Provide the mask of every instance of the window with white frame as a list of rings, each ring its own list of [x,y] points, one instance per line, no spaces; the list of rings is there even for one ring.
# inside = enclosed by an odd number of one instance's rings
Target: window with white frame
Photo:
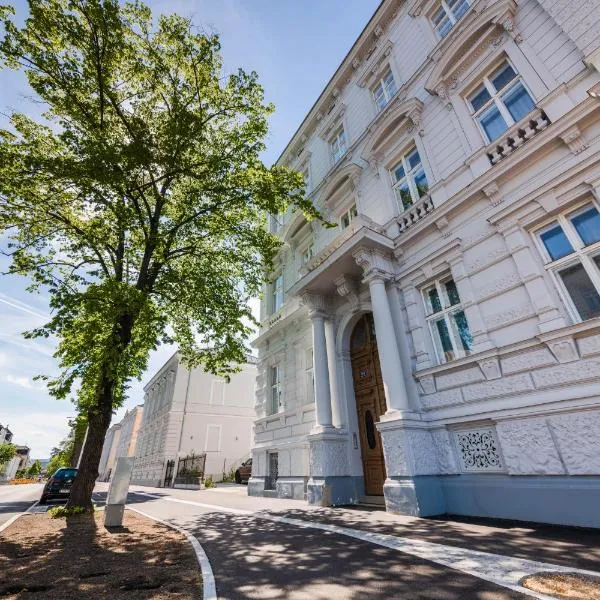
[[[269,370],[270,401],[270,414],[275,414],[280,411],[281,403],[281,374],[279,365],[272,365]]]
[[[462,307],[458,291],[454,281],[451,277],[438,280],[423,290],[423,296],[427,313],[426,317],[434,343],[436,353],[439,363],[445,363],[469,355],[472,347],[472,338],[466,316]]]
[[[375,101],[378,111],[383,110],[397,92],[397,87],[392,73],[389,68],[384,75],[383,75],[372,89],[373,97]]]
[[[337,163],[347,151],[347,142],[345,132],[342,127],[338,132],[332,139],[330,143],[331,153],[333,164]]]
[[[553,276],[574,320],[581,321],[600,316],[600,214],[598,206],[595,202],[590,202],[578,208],[561,214],[551,223],[536,231],[537,242],[546,263],[546,268]]]
[[[439,7],[432,15],[432,21],[441,38],[446,36],[458,21],[468,10],[470,6],[470,0],[441,0]]]
[[[284,281],[283,274],[279,274],[274,280],[271,286],[271,312],[272,314],[278,311],[283,306],[284,302]]]
[[[343,212],[340,218],[340,224],[342,229],[347,229],[357,216],[357,211],[356,204],[352,204],[350,208]]]
[[[393,183],[393,187],[400,212],[403,211],[409,207],[427,193],[429,188],[427,179],[420,156],[415,147],[403,156],[397,164],[392,168],[391,173]]]
[[[532,96],[514,67],[505,59],[502,64],[484,78],[482,82],[467,96],[467,101],[474,117],[485,137],[491,142],[495,140],[510,127],[522,119],[534,109],[535,103]]]
[[[308,243],[304,248],[301,253],[301,262],[303,266],[307,264],[313,258],[314,254],[314,242],[312,238],[311,238]]]
[[[305,362],[306,360],[305,369],[306,394],[307,396],[306,403],[312,403],[315,401],[314,372],[314,368],[313,349],[309,348],[306,352]]]

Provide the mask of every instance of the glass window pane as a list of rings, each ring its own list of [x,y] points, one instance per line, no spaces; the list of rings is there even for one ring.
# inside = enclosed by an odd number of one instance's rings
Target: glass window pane
[[[534,101],[521,83],[517,83],[503,98],[503,101],[506,107],[515,121],[515,123],[519,121],[532,111],[535,106]]]
[[[444,361],[449,361],[454,359],[455,355],[448,329],[445,319],[441,319],[435,322],[435,324],[439,343],[441,347],[443,354]]]
[[[600,240],[600,214],[596,208],[593,206],[571,218],[571,221],[584,244],[586,246],[594,243]]]
[[[388,98],[392,97],[396,94],[397,88],[392,74],[390,70],[386,76],[384,80],[384,84],[387,92]]]
[[[600,296],[582,265],[578,263],[559,272],[572,301],[576,308],[582,320],[585,320],[600,316]]]
[[[499,137],[502,133],[508,129],[508,126],[496,106],[494,105],[481,115],[480,122],[490,141],[493,141]]]
[[[378,85],[375,89],[373,93],[376,104],[378,109],[381,110],[386,106],[387,102],[382,85]]]
[[[412,169],[421,163],[421,160],[419,154],[417,150],[415,150],[409,154],[407,158],[407,161],[409,165],[410,169]]]
[[[432,19],[441,37],[445,37],[449,32],[453,25],[451,21],[443,8],[440,8],[435,14]]]
[[[431,308],[433,314],[442,310],[442,307],[437,288],[434,287],[429,290],[428,294],[429,301]]]
[[[446,291],[450,307],[460,303],[460,299],[458,291],[455,283],[452,279],[444,283]]]
[[[462,348],[466,354],[469,354],[472,347],[472,337],[469,328],[465,313],[461,310],[453,315],[454,324],[459,338],[461,342]]]
[[[485,103],[489,101],[491,97],[484,85],[481,85],[469,98],[469,102],[470,102],[475,112],[477,111],[485,105]]]
[[[469,7],[469,2],[466,0],[450,0],[447,2],[457,20],[461,18],[467,11]]]
[[[394,177],[395,181],[399,181],[405,177],[405,172],[404,168],[401,163],[400,165],[399,165],[395,168],[394,173]]]
[[[406,209],[412,205],[413,201],[408,183],[405,179],[401,184],[396,187],[396,194],[398,201],[400,209]]]
[[[428,192],[428,182],[424,170],[420,169],[415,175],[415,183],[418,193],[420,198]]]
[[[511,81],[516,77],[516,73],[511,66],[506,62],[499,70],[494,73],[490,79],[496,91],[500,91]]]
[[[556,260],[565,256],[573,252],[571,244],[564,233],[561,227],[557,224],[556,226],[542,233],[540,237],[546,249],[552,260]]]

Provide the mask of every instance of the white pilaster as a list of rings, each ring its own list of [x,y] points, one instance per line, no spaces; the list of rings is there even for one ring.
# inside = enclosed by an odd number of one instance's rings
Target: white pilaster
[[[342,413],[340,403],[340,399],[338,377],[338,370],[337,366],[338,362],[337,354],[335,346],[335,330],[332,318],[325,321],[325,334],[329,374],[332,423],[335,427],[342,427]]]

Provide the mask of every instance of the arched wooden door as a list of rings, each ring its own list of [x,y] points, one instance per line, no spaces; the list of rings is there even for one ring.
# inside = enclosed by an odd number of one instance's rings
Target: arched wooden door
[[[351,336],[351,362],[356,400],[363,467],[365,482],[365,491],[367,495],[383,495],[383,486],[386,478],[384,458],[381,437],[375,426],[381,415],[386,412],[386,403],[378,353],[373,319],[370,313],[363,316],[354,329]]]

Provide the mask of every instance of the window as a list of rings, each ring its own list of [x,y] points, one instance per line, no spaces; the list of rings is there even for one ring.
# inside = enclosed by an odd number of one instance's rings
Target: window
[[[403,156],[392,170],[392,174],[393,186],[400,211],[403,211],[409,207],[428,192],[428,184],[427,180],[418,151],[413,148],[410,152]]]
[[[305,376],[307,397],[306,402],[309,403],[313,403],[315,400],[314,375],[314,366],[313,349],[309,348],[306,352]]]
[[[589,203],[576,210],[559,215],[557,219],[537,232],[537,239],[548,269],[553,275],[572,315],[577,322],[600,316],[600,214],[595,203]]]
[[[270,413],[275,414],[279,412],[281,405],[281,392],[280,369],[278,364],[270,367],[269,375],[270,391]]]
[[[330,144],[333,163],[336,164],[342,157],[346,153],[347,147],[346,137],[343,127],[336,135],[332,140]]]
[[[272,295],[271,300],[271,312],[274,313],[278,311],[283,305],[284,301],[284,283],[283,274],[279,274],[271,285],[271,291]]]
[[[446,36],[461,17],[466,13],[470,5],[470,0],[442,0],[438,9],[433,15],[432,20],[435,27],[442,38]]]
[[[452,278],[437,281],[422,291],[426,307],[427,319],[433,339],[436,352],[439,362],[448,362],[469,355],[472,347],[472,338],[456,285]]]
[[[280,213],[276,214],[269,214],[269,231],[272,233],[276,233],[280,230],[284,223],[284,215]]]
[[[354,203],[350,208],[341,215],[340,222],[342,229],[348,228],[353,221],[357,216],[357,209]]]
[[[301,261],[302,265],[305,265],[313,258],[314,254],[314,243],[312,239],[304,250],[301,255]]]
[[[495,140],[510,127],[523,118],[533,110],[535,103],[515,69],[505,60],[490,76],[484,77],[483,81],[467,98],[469,104],[475,118],[486,138],[491,142]]]
[[[386,73],[378,82],[372,91],[373,95],[378,111],[381,111],[387,105],[397,92],[397,89],[392,72],[388,69]]]

